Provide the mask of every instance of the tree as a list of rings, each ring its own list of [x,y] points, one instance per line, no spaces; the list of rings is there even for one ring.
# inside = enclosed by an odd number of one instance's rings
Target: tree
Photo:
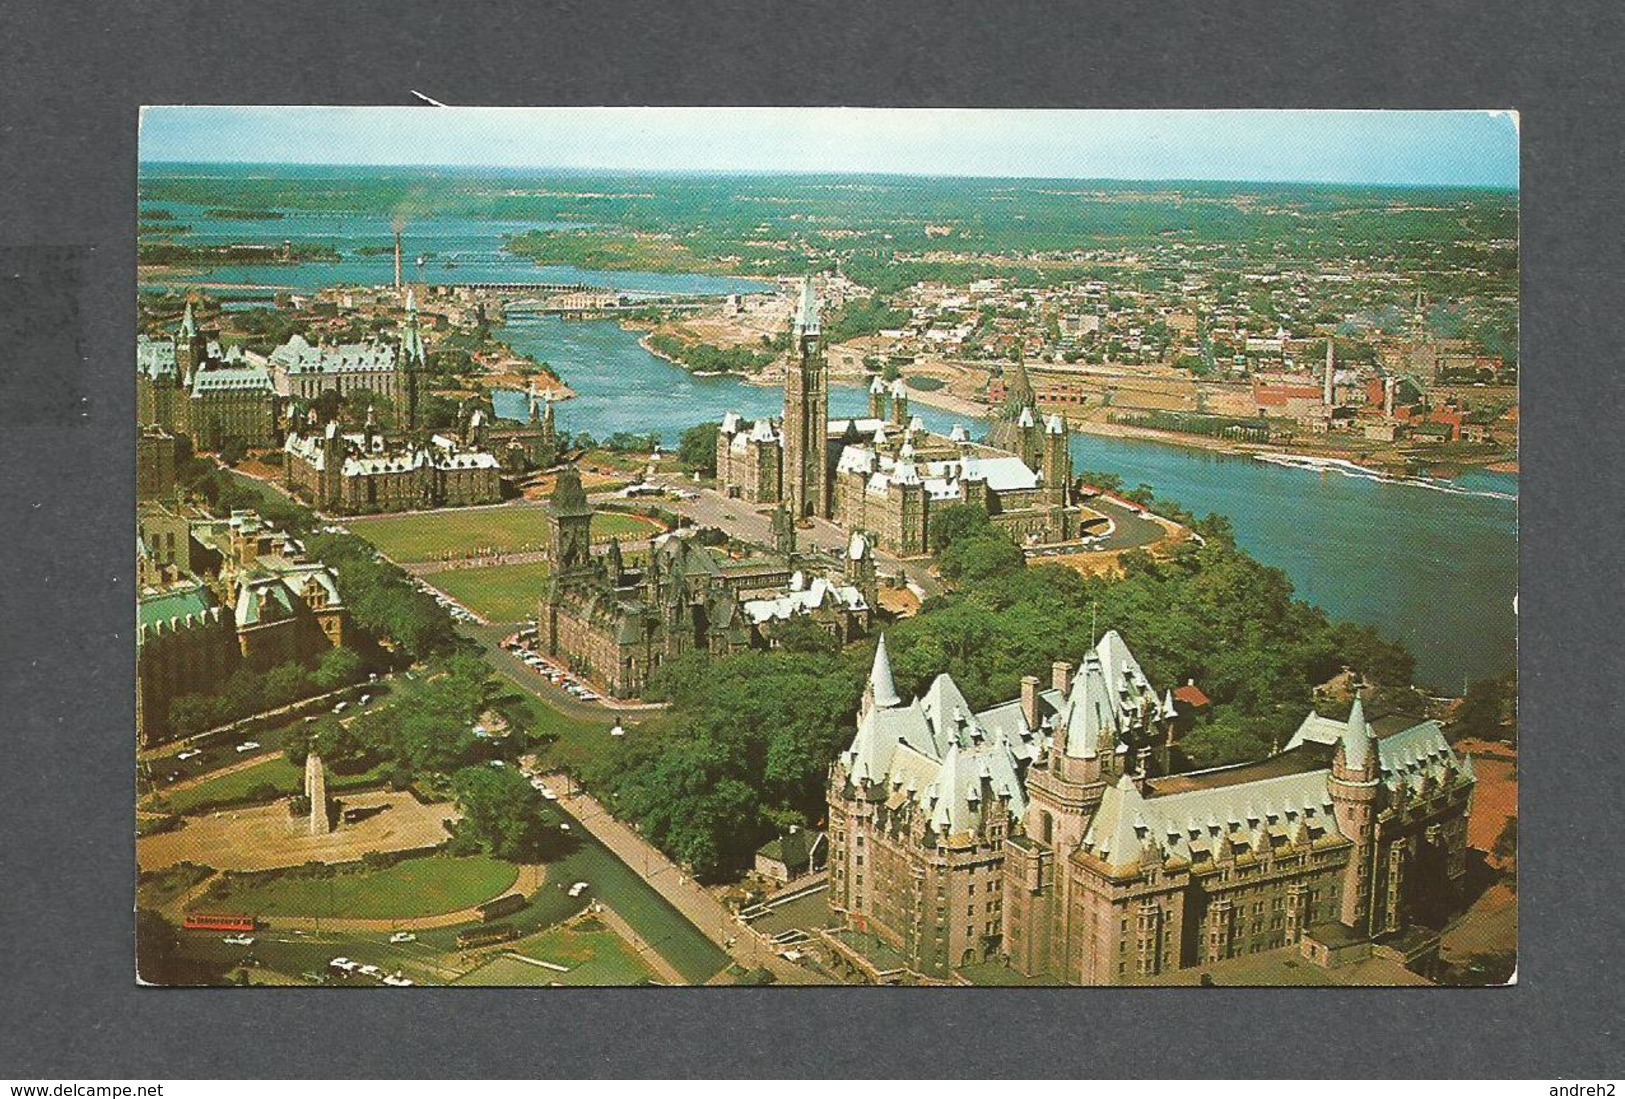
[[[936,513],[930,526],[930,541],[932,553],[940,557],[951,544],[961,539],[980,534],[992,529],[991,520],[985,508],[976,504],[951,504]]]
[[[985,581],[1025,568],[1025,555],[1003,531],[991,530],[953,542],[941,555],[941,571],[949,580]]]
[[[171,703],[168,716],[171,730],[178,738],[189,738],[214,727],[220,720],[220,708],[216,699],[201,694],[189,694],[177,697]]]
[[[315,682],[309,672],[300,664],[291,662],[271,668],[266,674],[264,682],[264,702],[269,707],[279,707],[308,696],[313,693]]]
[[[540,794],[517,769],[474,766],[458,771],[452,778],[453,794],[463,815],[458,832],[476,838],[494,857],[519,862],[535,858],[551,816]]]
[[[1504,874],[1509,885],[1516,891],[1517,877],[1518,834],[1518,818],[1515,813],[1509,817],[1498,836],[1491,852]]]
[[[721,425],[716,422],[705,422],[685,430],[680,437],[678,452],[679,459],[684,467],[701,473],[706,476],[714,476],[716,472],[716,447]]]
[[[315,680],[322,690],[329,691],[353,682],[360,678],[364,665],[359,655],[348,647],[338,646],[323,654],[317,669]]]

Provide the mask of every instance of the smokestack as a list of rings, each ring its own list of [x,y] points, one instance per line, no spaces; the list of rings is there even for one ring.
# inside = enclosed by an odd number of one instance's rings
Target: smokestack
[[[1396,379],[1390,375],[1384,382],[1384,414],[1386,418],[1392,419],[1394,415],[1394,410],[1396,386]]]
[[[394,236],[394,287],[398,292],[403,285],[402,268],[402,242],[400,229],[396,228]]]
[[[1334,338],[1329,337],[1324,371],[1323,392],[1323,404],[1327,414],[1329,416],[1334,403]]]

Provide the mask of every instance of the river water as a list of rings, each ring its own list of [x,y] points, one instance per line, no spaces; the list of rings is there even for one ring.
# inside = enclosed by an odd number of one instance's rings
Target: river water
[[[1515,662],[1515,621],[1512,604],[1517,582],[1517,480],[1513,476],[1476,472],[1443,489],[1282,467],[1252,459],[1149,441],[1080,435],[1072,443],[1076,468],[1116,473],[1130,486],[1142,483],[1199,515],[1216,512],[1233,518],[1239,544],[1263,562],[1285,570],[1301,596],[1338,617],[1372,625],[1416,653],[1420,682],[1436,690],[1460,690],[1463,680],[1507,671]],[[685,428],[735,410],[749,417],[777,415],[783,402],[780,389],[748,385],[732,377],[696,378],[640,348],[637,334],[608,321],[568,321],[555,317],[518,317],[499,333],[512,347],[549,363],[580,396],[557,409],[561,429],[603,437],[618,431],[657,433],[671,447]],[[868,395],[859,388],[836,386],[831,393],[832,415],[865,415]],[[930,428],[945,432],[957,421],[979,434],[987,425],[915,402],[914,407]],[[523,418],[524,397],[515,393],[498,395],[498,414]]]
[[[1419,682],[1435,690],[1459,691],[1464,680],[1508,671],[1515,663],[1514,595],[1517,588],[1517,479],[1507,475],[1473,473],[1448,486],[1426,487],[1276,466],[1261,461],[1150,441],[1080,436],[1073,443],[1077,468],[1112,472],[1198,514],[1220,512],[1234,519],[1239,544],[1263,562],[1284,569],[1300,595],[1338,617],[1373,625],[1417,654]],[[500,334],[518,350],[551,364],[579,396],[558,409],[561,428],[602,438],[618,431],[657,432],[668,446],[688,427],[731,410],[750,416],[776,415],[782,402],[778,389],[746,385],[734,378],[696,378],[642,349],[633,333],[610,321],[565,321],[555,317],[516,317]],[[700,275],[589,271],[568,267],[540,268],[501,251],[501,235],[538,227],[538,222],[511,223],[443,217],[412,222],[407,231],[408,278],[436,284],[509,281],[574,283],[645,292],[718,294],[762,289],[751,280]],[[271,222],[229,222],[202,218],[200,209],[177,203],[145,203],[166,208],[196,231],[180,239],[196,242],[328,243],[342,254],[338,263],[223,268],[172,281],[310,290],[333,285],[380,285],[393,278],[392,255],[360,256],[357,249],[391,243],[388,216],[366,213],[296,214]],[[834,388],[830,403],[836,415],[863,413],[867,396],[856,388]],[[915,402],[928,427],[946,431],[957,418]],[[522,395],[500,396],[500,414],[523,416]],[[419,267],[415,256],[434,253]]]

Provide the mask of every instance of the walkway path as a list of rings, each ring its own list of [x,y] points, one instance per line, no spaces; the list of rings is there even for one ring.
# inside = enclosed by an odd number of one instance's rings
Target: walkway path
[[[690,983],[679,971],[633,929],[627,921],[612,909],[600,902],[593,913],[631,945],[642,961],[653,969],[662,981],[672,986],[684,986]]]
[[[657,849],[611,815],[586,792],[560,793],[560,803],[596,838],[645,879],[690,922],[742,966],[767,968],[781,984],[825,984],[818,976],[778,956],[756,932],[739,922],[721,903]],[[542,776],[552,790],[569,791],[574,784],[562,773]]]

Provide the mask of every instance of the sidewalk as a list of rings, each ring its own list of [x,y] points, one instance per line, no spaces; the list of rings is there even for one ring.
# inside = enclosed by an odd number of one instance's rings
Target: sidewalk
[[[780,983],[805,985],[827,983],[816,975],[778,956],[759,934],[740,922],[716,899],[663,854],[626,825],[613,817],[591,796],[583,792],[564,794],[574,786],[567,776],[555,773],[543,776],[549,787],[560,792],[560,802],[592,835],[612,851],[628,867],[645,877],[681,914],[739,964],[748,968],[766,967]]]

